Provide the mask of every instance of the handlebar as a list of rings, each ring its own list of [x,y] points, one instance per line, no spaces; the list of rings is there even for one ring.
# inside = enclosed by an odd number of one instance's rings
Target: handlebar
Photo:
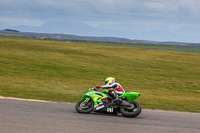
[[[98,89],[94,87],[93,86],[92,90],[98,91]]]

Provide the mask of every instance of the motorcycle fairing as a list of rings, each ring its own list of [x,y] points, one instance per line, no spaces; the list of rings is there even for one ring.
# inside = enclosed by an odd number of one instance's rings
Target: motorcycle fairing
[[[137,99],[141,94],[142,93],[133,92],[130,92],[123,94],[118,97],[126,97],[127,100],[130,101]]]

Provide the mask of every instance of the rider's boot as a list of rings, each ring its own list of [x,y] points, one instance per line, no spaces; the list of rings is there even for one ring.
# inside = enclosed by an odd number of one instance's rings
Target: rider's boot
[[[121,98],[117,98],[112,100],[112,104],[117,104],[118,106],[121,102],[122,104],[122,99]]]

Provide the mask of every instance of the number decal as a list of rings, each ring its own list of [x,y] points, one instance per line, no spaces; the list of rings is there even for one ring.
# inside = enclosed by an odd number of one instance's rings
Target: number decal
[[[107,108],[107,112],[113,112],[113,108]]]

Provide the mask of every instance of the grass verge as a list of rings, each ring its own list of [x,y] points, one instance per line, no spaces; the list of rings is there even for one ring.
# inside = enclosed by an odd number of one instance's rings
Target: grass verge
[[[80,42],[82,41],[76,43],[87,44],[103,45],[108,46],[116,46],[123,47],[136,48],[145,49],[160,50],[170,51],[179,52],[195,53],[200,53],[200,47],[185,46],[177,45],[167,45],[151,44],[145,44],[129,43],[113,43],[109,42],[111,43],[101,42]]]
[[[144,108],[170,110],[196,112],[200,112],[200,55],[192,53],[175,52],[155,50],[142,49],[122,47],[107,46],[86,44],[35,40],[28,39],[6,38],[0,37],[0,95],[7,96],[55,101],[76,102],[81,99],[84,92],[88,89],[96,85],[100,85],[104,84],[104,79],[110,76],[115,77],[117,82],[121,84],[127,92],[134,91],[142,93],[141,97],[137,100]]]

